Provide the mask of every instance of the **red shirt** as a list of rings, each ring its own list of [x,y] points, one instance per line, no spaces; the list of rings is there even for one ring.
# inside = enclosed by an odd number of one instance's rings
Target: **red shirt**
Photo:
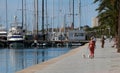
[[[95,46],[95,42],[94,41],[90,41],[89,44],[89,48],[94,48]]]

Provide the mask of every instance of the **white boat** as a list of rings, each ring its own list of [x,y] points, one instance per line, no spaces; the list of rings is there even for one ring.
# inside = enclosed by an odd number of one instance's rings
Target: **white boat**
[[[75,42],[80,41],[85,41],[86,40],[86,36],[85,31],[81,30],[72,30],[68,31],[68,35],[67,33],[68,37],[68,40],[71,41],[77,41]]]
[[[21,27],[19,26],[15,27],[17,26],[13,27],[12,26],[8,33],[7,38],[7,40],[12,42],[13,41],[17,41],[15,42],[19,41],[23,41],[24,39],[23,35],[23,31]]]
[[[62,32],[51,32],[53,33],[49,34],[49,37],[50,41],[59,41],[67,39],[66,38],[65,34]]]
[[[7,31],[6,31],[5,27],[1,26],[0,27],[0,39],[6,39],[7,35]]]
[[[15,22],[13,26],[11,26],[10,30],[8,32],[7,37],[7,41],[10,42],[16,42],[23,41],[24,40],[24,36],[22,26],[19,25],[16,21],[16,16],[15,18]]]

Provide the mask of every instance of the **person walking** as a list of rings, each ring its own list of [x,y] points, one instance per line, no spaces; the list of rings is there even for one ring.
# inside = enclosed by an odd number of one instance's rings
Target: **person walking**
[[[118,36],[116,36],[116,38],[115,36],[113,40],[114,42],[114,43],[112,47],[113,47],[117,48],[118,40]]]
[[[105,40],[104,36],[102,36],[101,41],[101,48],[104,48]]]
[[[92,58],[90,59],[94,58],[94,54],[95,46],[95,42],[93,37],[92,36],[89,42],[89,47],[88,45],[90,52],[89,58]]]

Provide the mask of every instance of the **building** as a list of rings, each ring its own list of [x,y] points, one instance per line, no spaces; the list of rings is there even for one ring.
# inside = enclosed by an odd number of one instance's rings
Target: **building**
[[[92,27],[94,27],[99,26],[98,19],[99,18],[95,17],[92,19]]]

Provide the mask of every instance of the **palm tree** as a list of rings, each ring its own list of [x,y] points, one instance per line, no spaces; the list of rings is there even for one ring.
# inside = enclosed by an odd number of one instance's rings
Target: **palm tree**
[[[111,27],[115,27],[111,30],[113,30],[116,36],[119,36],[117,37],[120,38],[120,4],[120,0],[94,0],[94,3],[99,2],[100,2],[100,4],[98,8],[98,9],[95,10],[99,11],[99,16],[98,14],[99,22],[102,26],[103,25],[107,25]],[[118,38],[118,43],[117,46],[118,52],[120,52],[120,39],[119,40]]]
[[[120,53],[120,0],[119,0],[115,3],[117,3],[118,15],[118,30],[119,34],[118,32],[118,39],[119,37],[118,42],[118,49],[117,47],[118,50],[116,51]]]

